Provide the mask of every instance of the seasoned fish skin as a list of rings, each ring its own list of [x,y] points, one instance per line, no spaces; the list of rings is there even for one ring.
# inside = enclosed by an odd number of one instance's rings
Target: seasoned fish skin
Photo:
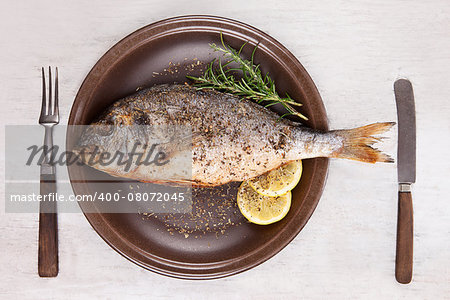
[[[286,119],[279,119],[278,115],[260,105],[233,95],[211,90],[200,90],[188,85],[159,85],[141,91],[117,101],[106,110],[93,125],[110,125],[114,128],[128,125],[173,126],[184,126],[191,129],[192,144],[185,147],[192,156],[192,175],[176,174],[176,158],[182,151],[179,139],[165,144],[165,150],[169,152],[172,160],[162,171],[154,172],[146,165],[134,166],[132,170],[126,172],[117,165],[103,166],[91,165],[114,176],[128,177],[137,180],[153,182],[188,182],[202,186],[213,186],[220,185],[233,181],[241,181],[250,179],[294,160],[316,157],[340,157],[370,162],[383,161],[392,161],[389,157],[370,147],[376,139],[370,135],[385,132],[393,123],[378,123],[351,130],[342,130],[323,132],[313,130]],[[97,145],[108,151],[113,151],[124,147],[123,140],[119,130],[96,130],[83,134],[77,150]],[[136,132],[128,141],[146,143],[146,132]]]

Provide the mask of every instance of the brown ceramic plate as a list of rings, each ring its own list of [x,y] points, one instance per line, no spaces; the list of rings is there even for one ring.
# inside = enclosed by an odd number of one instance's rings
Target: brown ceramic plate
[[[252,268],[273,256],[289,243],[304,227],[317,205],[325,183],[329,160],[322,158],[305,160],[303,175],[299,185],[294,190],[291,210],[282,221],[268,226],[260,226],[246,222],[235,205],[236,183],[212,189],[199,189],[194,192],[194,212],[203,212],[199,219],[185,219],[181,214],[157,218],[135,213],[85,213],[96,209],[91,203],[83,202],[81,207],[90,223],[100,236],[113,248],[128,259],[145,268],[169,276],[191,279],[207,279],[227,276]],[[77,95],[70,114],[69,125],[90,123],[99,113],[116,100],[133,93],[139,87],[147,87],[162,83],[185,82],[185,75],[199,75],[204,67],[203,63],[209,63],[216,55],[207,44],[214,42],[219,44],[221,31],[226,43],[236,48],[248,41],[250,46],[245,48],[243,55],[249,57],[254,45],[259,44],[255,59],[264,72],[269,72],[281,94],[288,92],[291,97],[303,103],[301,112],[310,118],[305,125],[324,130],[328,129],[325,110],[317,89],[306,71],[296,58],[281,44],[263,32],[246,24],[229,19],[209,16],[185,16],[164,20],[144,27],[126,37],[110,49],[94,66],[84,81]],[[83,179],[93,176],[97,179],[106,178],[107,175],[85,166],[70,166],[69,173],[71,178]],[[95,183],[81,180],[71,182],[75,194],[89,194],[97,190]],[[73,140],[68,139],[68,150],[73,146]],[[130,188],[134,183],[120,186],[124,189]]]

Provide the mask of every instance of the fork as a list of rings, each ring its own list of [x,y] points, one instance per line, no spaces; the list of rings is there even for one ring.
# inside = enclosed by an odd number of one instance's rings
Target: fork
[[[42,66],[42,98],[41,111],[39,119],[39,124],[45,127],[44,146],[44,159],[40,167],[40,194],[42,198],[40,202],[39,225],[38,273],[40,277],[56,277],[59,271],[58,264],[58,246],[57,223],[57,207],[55,199],[52,200],[48,199],[51,194],[56,198],[56,176],[55,167],[52,161],[53,143],[53,127],[59,123],[58,90],[58,70],[56,66],[54,94],[54,98],[52,98],[52,84],[51,67],[49,67],[48,90],[48,104],[47,102],[46,91],[45,72]]]

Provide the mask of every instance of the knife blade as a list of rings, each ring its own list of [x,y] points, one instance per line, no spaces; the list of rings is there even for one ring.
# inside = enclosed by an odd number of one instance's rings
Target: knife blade
[[[413,255],[413,212],[411,188],[411,184],[416,181],[416,130],[415,109],[414,96],[411,82],[405,79],[399,79],[394,84],[394,90],[397,108],[398,124],[398,148],[397,161],[399,189],[398,194],[397,242],[396,247],[396,262],[395,275],[398,282],[405,284],[411,282],[412,277]]]
[[[411,83],[408,80],[400,79],[395,82],[394,87],[397,107],[398,121],[398,155],[397,159],[398,165],[398,183],[409,184],[414,183],[416,179],[416,134],[415,111],[415,107],[413,91]]]

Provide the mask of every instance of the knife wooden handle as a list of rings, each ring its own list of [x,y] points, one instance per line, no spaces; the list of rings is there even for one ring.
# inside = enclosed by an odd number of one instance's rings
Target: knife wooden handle
[[[396,252],[396,265],[395,272],[396,280],[400,283],[406,284],[411,282],[412,277],[413,255],[413,214],[412,197],[411,192],[399,192],[398,203],[397,237]]]
[[[58,264],[58,245],[57,224],[56,201],[48,201],[42,200],[40,203],[39,226],[39,238],[38,261],[38,272],[40,277],[56,277],[59,271]],[[40,196],[48,195],[51,193],[56,193],[56,186],[55,175],[41,175],[40,182]]]

